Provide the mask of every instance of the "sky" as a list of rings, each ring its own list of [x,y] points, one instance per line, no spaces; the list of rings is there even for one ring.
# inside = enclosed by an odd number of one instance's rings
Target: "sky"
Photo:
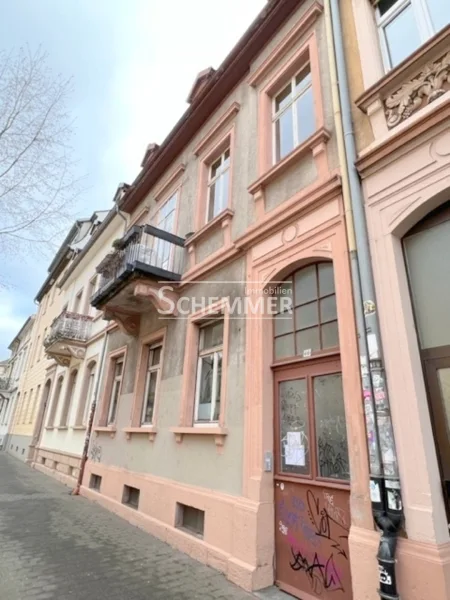
[[[113,196],[120,182],[131,183],[137,174],[147,144],[153,142],[161,143],[187,107],[186,99],[198,72],[210,66],[216,69],[265,4],[267,0],[227,0],[226,5],[208,0],[21,0],[2,3],[2,17],[0,21],[0,49],[9,50],[28,44],[32,50],[40,46],[48,53],[48,62],[54,72],[74,79],[74,92],[67,107],[75,121],[74,154],[79,175],[86,177],[84,184],[86,190],[76,202],[77,217],[90,216],[96,209],[111,208]],[[46,276],[49,257],[35,257],[3,260],[0,255],[0,281],[5,284],[0,289],[0,361],[9,355],[7,347],[30,314],[36,313],[35,296]]]

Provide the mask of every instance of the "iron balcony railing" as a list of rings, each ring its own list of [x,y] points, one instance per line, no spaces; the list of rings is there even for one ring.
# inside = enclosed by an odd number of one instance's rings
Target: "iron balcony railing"
[[[49,335],[44,339],[44,345],[46,348],[56,341],[63,340],[68,340],[82,342],[86,342],[90,335],[92,317],[71,312],[64,311],[53,321]]]
[[[114,243],[115,250],[108,254],[98,266],[97,271],[101,276],[99,288],[90,300],[94,307],[96,303],[113,283],[125,277],[127,273],[131,273],[135,271],[163,280],[176,281],[180,279],[183,268],[184,258],[184,239],[180,237],[150,225],[133,226],[124,237]]]

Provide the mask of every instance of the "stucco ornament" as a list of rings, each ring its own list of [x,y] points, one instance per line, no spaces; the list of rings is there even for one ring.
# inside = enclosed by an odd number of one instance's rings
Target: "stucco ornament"
[[[432,62],[427,64],[417,77],[402,85],[402,87],[385,100],[387,124],[390,129],[409,117],[425,103],[429,104],[442,95],[450,88],[444,84],[450,83],[450,51],[438,61]]]

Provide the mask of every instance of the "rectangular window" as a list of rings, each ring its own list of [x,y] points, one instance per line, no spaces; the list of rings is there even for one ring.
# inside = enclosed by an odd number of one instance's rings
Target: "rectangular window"
[[[153,422],[154,411],[157,387],[159,377],[162,348],[162,344],[155,344],[149,347],[148,356],[143,405],[141,419],[141,425],[151,425]]]
[[[177,204],[177,192],[175,192],[161,207],[155,216],[154,223],[156,227],[170,233],[175,233],[175,220]],[[157,266],[162,269],[170,270],[173,262],[173,245],[168,241],[157,238],[154,238],[154,249],[157,259]]]
[[[82,425],[87,426],[89,419],[89,413],[91,408],[93,397],[94,391],[95,373],[96,375],[95,368],[95,363],[89,370],[87,386],[85,404],[82,419]]]
[[[73,312],[76,313],[80,314],[81,308],[82,306],[81,301],[82,303],[82,290],[80,290],[75,297],[74,303],[73,306]]]
[[[230,161],[230,149],[228,148],[219,158],[212,163],[209,169],[208,194],[206,221],[210,221],[227,208],[229,193]]]
[[[92,297],[95,293],[97,289],[97,284],[99,280],[99,276],[94,276],[89,282],[85,302],[86,306],[84,312],[86,314],[95,317],[97,313],[97,311],[94,307],[90,305],[90,301]]]
[[[386,70],[393,68],[409,56],[431,37],[450,22],[450,3],[439,0],[379,0],[376,9],[377,22],[379,31],[384,61]]]
[[[99,492],[101,488],[102,477],[98,475],[94,474],[91,474],[89,485],[90,489],[92,489]]]
[[[205,514],[202,510],[179,503],[177,503],[177,527],[184,529],[193,534],[202,538],[204,534],[204,526]]]
[[[117,410],[120,392],[123,373],[124,358],[123,356],[117,358],[113,360],[113,378],[110,398],[109,401],[109,406],[107,424],[110,425],[114,423],[116,419],[117,414]]]
[[[140,490],[136,488],[130,486],[124,485],[123,495],[122,499],[122,503],[133,508],[138,509],[139,506]]]
[[[273,99],[273,114],[274,162],[277,163],[315,132],[314,101],[310,66],[307,65],[295,75],[291,79]]]
[[[224,328],[224,324],[223,320],[216,320],[205,325],[200,328],[195,405],[195,413],[194,420],[196,424],[202,424],[218,422],[220,413],[223,348]]]

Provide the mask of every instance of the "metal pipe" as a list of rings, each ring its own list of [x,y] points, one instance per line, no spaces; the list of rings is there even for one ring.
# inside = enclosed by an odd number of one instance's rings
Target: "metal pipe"
[[[75,495],[79,495],[88,456],[89,445],[90,441],[96,408],[99,388],[103,373],[105,361],[107,343],[109,331],[106,331],[101,354],[100,367],[94,391],[94,396],[89,414],[86,434],[84,443],[79,472],[76,485],[70,494]]]
[[[399,598],[395,574],[395,556],[398,533],[403,523],[403,512],[398,467],[382,353],[382,343],[376,306],[375,289],[371,264],[369,244],[364,208],[364,201],[361,184],[355,163],[357,156],[352,120],[339,6],[339,0],[325,0],[325,11],[335,122],[337,133],[339,158],[342,169],[344,204],[348,193],[351,210],[346,209],[346,219],[350,219],[354,228],[354,238],[347,232],[349,245],[355,304],[355,314],[359,339],[360,359],[368,442],[370,469],[370,491],[374,520],[382,533],[377,557],[378,561],[380,583],[379,596],[384,599],[395,600]],[[334,107],[337,102],[335,90],[338,90],[338,108]],[[343,140],[344,160],[340,140]]]

